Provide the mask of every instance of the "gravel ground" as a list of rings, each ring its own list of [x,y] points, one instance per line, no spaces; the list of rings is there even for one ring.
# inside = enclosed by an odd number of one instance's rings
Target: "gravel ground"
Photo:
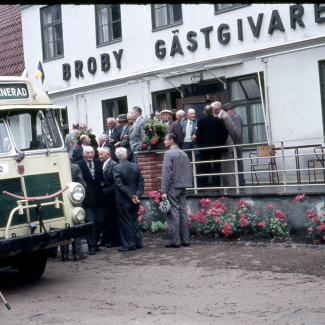
[[[42,324],[117,324],[177,324],[185,325],[196,324],[245,324],[325,324],[324,290],[325,268],[325,245],[305,245],[301,243],[265,242],[222,241],[197,239],[192,241],[189,248],[167,249],[163,246],[167,241],[163,235],[154,236],[144,233],[144,248],[131,252],[118,252],[116,248],[110,249],[104,248],[97,254],[83,261],[62,263],[60,258],[49,258],[47,268],[42,278],[34,282],[23,280],[15,270],[6,269],[0,270],[0,290],[12,308],[8,311],[3,303],[0,307],[1,325]]]

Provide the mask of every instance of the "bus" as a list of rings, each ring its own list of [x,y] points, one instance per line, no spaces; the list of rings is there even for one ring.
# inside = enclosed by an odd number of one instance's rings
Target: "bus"
[[[85,236],[93,230],[93,223],[84,223],[85,213],[81,206],[86,191],[81,184],[72,181],[70,162],[68,152],[64,145],[64,126],[68,116],[66,107],[54,105],[44,91],[34,86],[28,78],[20,77],[0,77],[0,267],[10,267],[17,268],[23,275],[33,278],[38,278],[43,274],[47,263],[48,249],[69,243],[75,238]]]

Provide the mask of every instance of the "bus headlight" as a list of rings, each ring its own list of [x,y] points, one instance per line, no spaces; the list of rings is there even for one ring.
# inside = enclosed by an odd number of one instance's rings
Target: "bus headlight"
[[[76,182],[72,182],[69,186],[69,193],[71,201],[75,204],[80,203],[82,202],[85,196],[85,192],[84,188],[81,184]]]
[[[73,211],[73,217],[72,215],[74,223],[82,223],[80,222],[84,221],[85,217],[85,211],[81,208],[75,208]]]

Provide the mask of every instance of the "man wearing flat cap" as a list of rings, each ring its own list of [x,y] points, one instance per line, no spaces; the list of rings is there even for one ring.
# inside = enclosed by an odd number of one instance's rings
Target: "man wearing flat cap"
[[[227,103],[223,105],[223,109],[227,112],[235,126],[238,134],[238,144],[243,144],[243,124],[242,119],[234,110],[235,106],[231,103]],[[244,174],[240,174],[238,175],[239,179],[239,183],[240,187],[245,185],[245,181]],[[243,164],[243,160],[238,160],[237,162],[238,168],[238,172],[243,172],[244,170]],[[237,158],[239,159],[243,158],[242,147],[237,147]]]
[[[181,147],[183,143],[184,139],[184,138],[181,126],[178,120],[174,122],[172,119],[172,111],[170,110],[164,110],[159,113],[161,113],[162,123],[164,123],[168,125],[167,129],[167,133],[174,133],[176,136],[176,141],[178,146]]]
[[[118,147],[123,147],[127,149],[128,156],[128,160],[131,161],[132,161],[132,153],[130,147],[128,136],[132,127],[133,126],[128,123],[128,118],[126,114],[120,114],[117,118],[117,122],[118,124],[122,129],[120,136],[117,143],[116,142],[114,146],[117,148]]]

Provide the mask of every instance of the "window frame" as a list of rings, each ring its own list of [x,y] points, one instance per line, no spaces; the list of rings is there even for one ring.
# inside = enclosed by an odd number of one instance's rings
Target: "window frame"
[[[214,4],[214,13],[215,15],[230,11],[242,8],[250,5],[251,4],[238,3],[237,4],[233,4],[233,6],[231,7],[219,9],[217,8],[218,4]]]
[[[163,30],[169,28],[183,24],[183,16],[182,5],[180,6],[181,10],[181,20],[175,21],[177,22],[170,23],[169,9],[167,11],[167,20],[168,20],[167,24],[162,26],[156,27],[155,14],[155,10],[154,5],[156,4],[151,4],[151,8],[152,32]],[[170,6],[173,4],[166,4],[167,8],[170,8]]]
[[[158,105],[157,96],[161,95],[165,95],[166,97],[166,109],[170,109],[174,114],[177,110],[177,100],[176,102],[177,97],[180,98],[181,98],[179,91],[173,88],[169,88],[171,89],[167,89],[151,93],[152,97],[152,104],[153,102],[152,112],[155,113],[156,111],[159,112],[161,111],[159,106]],[[176,95],[176,94],[180,96],[175,96],[175,107],[172,107],[172,94]]]
[[[114,5],[99,4],[94,6],[95,14],[95,19],[96,39],[96,46],[99,47],[114,43],[121,42],[122,40],[123,33],[122,32],[122,24],[121,5],[119,4],[114,4],[115,7],[117,5],[120,6],[120,17],[119,17],[121,33],[121,37],[115,38],[114,40],[113,35],[113,29],[112,12],[112,6]],[[108,27],[108,35],[109,41],[100,43],[99,34],[99,23],[98,14],[99,10],[104,9],[102,8],[107,8],[108,12],[108,19],[107,23]]]
[[[51,5],[40,8],[40,14],[41,32],[42,44],[43,62],[51,61],[54,60],[59,59],[64,57],[64,41],[63,34],[62,13],[62,8],[61,4],[54,4],[56,5]],[[49,8],[53,8],[56,7],[54,6],[59,7],[61,19],[54,21],[54,18],[52,23],[48,24],[45,25],[42,12]],[[61,25],[62,35],[62,50],[62,54],[58,55],[55,54],[57,46],[57,45],[54,44],[60,41],[61,41],[61,39],[55,39],[55,29],[54,27],[60,25]],[[48,43],[45,43],[45,29],[49,28],[49,26],[53,28],[52,33],[53,41]],[[46,54],[45,45],[50,43],[53,43],[53,50],[54,56],[52,57],[46,57]],[[51,16],[53,16],[53,11],[51,11]]]
[[[253,125],[264,124],[265,135],[266,139],[267,137],[265,126],[266,120],[262,123],[253,123],[252,120],[251,106],[255,104],[261,104],[263,110],[262,97],[252,99],[248,99],[243,89],[241,88],[245,96],[246,97],[242,99],[232,100],[233,97],[231,83],[237,81],[240,87],[241,87],[239,81],[247,78],[257,78],[257,74],[250,74],[252,75],[239,76],[234,78],[230,78],[226,80],[227,85],[227,89],[229,89],[228,97],[230,102],[235,106],[245,106],[246,115],[247,119],[248,143],[243,144],[248,144],[255,143],[253,140],[254,136],[253,131]],[[263,73],[261,73],[262,96],[265,97],[264,92]],[[249,146],[242,148],[245,150],[250,150]],[[264,113],[263,118],[264,120]],[[236,107],[235,110],[236,112]]]
[[[128,100],[127,96],[122,96],[116,98],[106,99],[101,101],[102,107],[103,128],[103,130],[106,130],[107,126],[106,122],[107,118],[112,118],[116,119],[120,114],[127,114],[128,106]],[[105,113],[105,105],[106,105],[111,102],[115,103],[114,104],[114,111],[113,116],[107,116]],[[125,100],[125,104],[126,110],[125,112],[120,111],[120,106],[119,108],[118,102],[122,100]],[[115,117],[114,115],[115,113]]]

